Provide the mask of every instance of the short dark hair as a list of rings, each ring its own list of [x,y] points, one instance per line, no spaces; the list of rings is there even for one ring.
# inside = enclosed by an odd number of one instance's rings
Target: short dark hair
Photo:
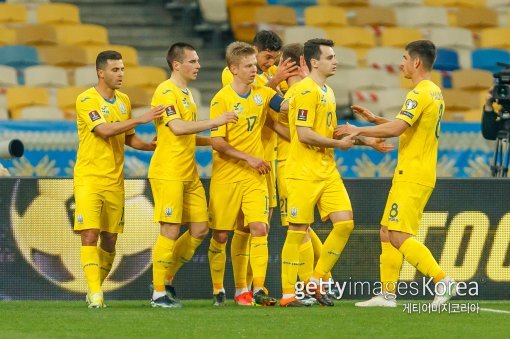
[[[121,60],[122,56],[119,52],[111,50],[107,50],[99,53],[96,58],[96,67],[97,71],[99,69],[104,70],[108,60]]]
[[[311,59],[320,59],[321,51],[319,46],[324,46],[333,47],[334,43],[332,40],[315,38],[317,39],[311,39],[305,42],[304,46],[304,50],[303,52],[306,63],[310,71],[312,70]]]
[[[290,58],[291,61],[296,63],[296,65],[300,65],[300,58],[303,54],[304,47],[303,44],[299,43],[290,43],[292,44],[287,44],[283,46],[282,51],[282,60],[286,60],[286,59]]]
[[[184,53],[185,49],[195,51],[195,48],[190,44],[182,42],[177,42],[170,46],[170,47],[167,53],[166,59],[170,69],[171,70],[173,71],[173,67],[172,65],[173,61],[183,62]]]
[[[247,43],[238,41],[235,41],[228,45],[226,51],[226,56],[227,66],[229,67],[232,65],[239,65],[240,60],[244,57],[257,54],[254,47]]]
[[[255,46],[259,52],[266,50],[269,51],[280,51],[284,42],[282,40],[275,32],[266,30],[262,30],[257,33],[254,38],[253,42],[253,46]]]
[[[433,42],[429,40],[419,40],[408,43],[405,49],[409,54],[412,59],[419,58],[422,62],[425,69],[429,71],[433,69],[432,68],[436,59],[436,48]]]

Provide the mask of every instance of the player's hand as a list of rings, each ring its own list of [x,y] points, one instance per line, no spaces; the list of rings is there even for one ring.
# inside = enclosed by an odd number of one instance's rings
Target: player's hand
[[[387,140],[383,138],[364,137],[364,141],[365,145],[369,146],[378,151],[382,153],[386,153],[394,150],[395,146],[391,144],[384,142]]]
[[[337,139],[341,139],[344,135],[353,134],[358,134],[358,127],[355,126],[348,123],[347,123],[343,125],[337,125],[334,130],[334,138]]]
[[[238,119],[238,115],[236,113],[232,112],[225,112],[217,118],[215,120],[215,125],[216,127],[224,125],[230,123],[237,123]]]
[[[150,144],[153,148],[154,151],[157,145],[157,136],[155,136],[152,140]]]
[[[271,169],[270,164],[265,161],[262,159],[254,157],[250,157],[246,160],[250,167],[251,167],[257,171],[261,175],[269,173]]]
[[[335,148],[343,150],[347,150],[353,147],[356,139],[355,137],[356,137],[358,133],[354,133],[346,136],[339,140],[337,140]]]
[[[276,72],[275,77],[278,82],[279,83],[289,78],[289,77],[299,75],[299,65],[298,65],[293,61],[289,58],[288,57],[285,61],[281,59]]]
[[[376,116],[370,111],[366,108],[361,106],[356,105],[352,105],[351,108],[353,112],[361,117],[368,122],[373,123],[377,122],[376,121]]]
[[[147,123],[152,121],[157,118],[161,117],[161,116],[165,110],[165,108],[162,104],[153,108],[149,111],[139,117],[140,122],[143,123]]]

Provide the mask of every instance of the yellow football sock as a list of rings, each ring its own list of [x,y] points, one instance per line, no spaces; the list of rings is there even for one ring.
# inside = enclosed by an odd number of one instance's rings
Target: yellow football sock
[[[253,272],[250,260],[249,261],[249,257],[248,260],[247,270],[246,281],[246,285],[248,289],[252,289],[251,288],[253,281]],[[250,243],[251,241],[251,234],[250,236]]]
[[[282,250],[282,266],[281,270],[282,288],[283,294],[295,294],[295,284],[297,280],[299,270],[302,265],[302,261],[300,259],[300,248],[306,235],[306,231],[300,231],[288,230]]]
[[[255,290],[260,288],[264,288],[265,281],[268,261],[268,256],[267,236],[251,237],[250,254],[250,261],[253,272],[253,289]]]
[[[354,227],[354,223],[352,219],[347,221],[338,222],[333,224],[333,228],[323,245],[320,257],[316,265],[313,277],[318,280],[325,277],[326,273],[330,272],[334,265],[338,260],[345,246]]]
[[[436,282],[442,279],[446,276],[434,258],[429,250],[426,246],[415,239],[411,237],[403,242],[399,249],[399,250],[403,255],[406,260],[423,274],[433,278],[435,283]]]
[[[236,288],[247,288],[247,283],[246,279],[248,266],[249,254],[250,234],[235,229],[231,244],[231,257],[233,270],[234,282]]]
[[[153,279],[154,291],[159,292],[165,291],[165,276],[167,271],[169,267],[172,262],[172,258],[175,245],[176,241],[168,238],[162,235],[159,235],[153,250]]]
[[[390,242],[381,242],[381,247],[382,249],[380,257],[380,275],[382,286],[382,291],[390,293],[395,294],[396,286],[399,276],[403,261],[403,256],[399,250],[392,246]]]
[[[224,277],[226,262],[226,243],[222,244],[211,238],[208,252],[208,256],[213,287],[213,293],[218,294],[220,290],[224,288],[223,285]]]
[[[108,252],[103,249],[99,246],[98,249],[98,253],[100,265],[100,278],[101,286],[111,270],[114,260],[116,254],[115,250],[114,252]]]
[[[313,263],[313,267],[315,267],[317,263],[321,253],[323,244],[321,240],[312,228],[308,228],[308,233],[312,242],[314,259]],[[322,279],[327,280],[332,279],[332,277],[331,272],[327,272]]]
[[[313,247],[312,243],[309,238],[309,240],[299,246],[300,264],[298,271],[299,280],[306,281],[310,278],[313,273],[314,267],[314,262]]]
[[[84,270],[89,292],[91,295],[98,292],[101,292],[100,267],[99,268],[100,263],[97,246],[81,246],[80,253],[81,264]]]
[[[166,275],[166,281],[171,285],[173,281],[175,275],[180,268],[186,263],[191,260],[195,252],[198,247],[202,243],[203,239],[196,238],[192,236],[189,231],[184,233],[177,239],[173,253],[172,263],[168,269]]]

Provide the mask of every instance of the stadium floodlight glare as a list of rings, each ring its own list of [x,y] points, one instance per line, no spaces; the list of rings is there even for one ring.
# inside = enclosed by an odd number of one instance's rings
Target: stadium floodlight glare
[[[10,140],[6,140],[0,141],[0,158],[5,159],[11,159],[15,157],[19,157],[23,156],[24,152],[24,146],[22,142],[18,139],[12,139]]]

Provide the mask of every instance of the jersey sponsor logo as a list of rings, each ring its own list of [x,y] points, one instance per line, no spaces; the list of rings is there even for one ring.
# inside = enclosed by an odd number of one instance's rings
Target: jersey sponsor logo
[[[124,103],[120,102],[119,104],[119,108],[122,114],[126,114],[127,111],[125,106]]]
[[[212,103],[211,106],[212,107],[218,104],[218,101],[216,101]]]
[[[90,113],[89,111],[89,116],[92,122],[94,122],[100,119],[101,118],[100,114],[96,111],[91,111]]]
[[[420,93],[418,91],[414,90],[411,92],[418,95]]]
[[[303,109],[299,109],[298,112],[297,116],[297,120],[302,121],[307,121],[308,110]]]
[[[166,107],[165,111],[167,116],[171,116],[177,114],[175,109],[174,105],[170,105]]]
[[[305,95],[309,93],[310,93],[312,92],[308,90],[304,90],[306,91],[301,92],[301,95]]]
[[[80,100],[81,103],[82,101],[82,103],[88,100],[89,99],[91,98],[88,97],[86,97]]]
[[[164,91],[163,90],[162,94],[166,94],[171,92],[172,91],[168,89]]]
[[[235,104],[233,108],[235,113],[239,115],[240,113],[241,115],[244,110],[244,109],[243,105],[242,107],[240,102],[239,102]]]
[[[416,108],[418,103],[417,102],[417,101],[411,99],[407,99],[405,103],[405,105],[406,109],[410,110]]]
[[[255,94],[253,98],[255,103],[259,106],[263,103],[263,102],[262,98],[260,94]]]
[[[182,102],[185,107],[189,107],[190,106],[190,102],[186,99],[188,98],[184,98],[183,97]]]
[[[107,105],[105,105],[101,107],[101,111],[104,115],[108,116],[110,113],[110,112]]]
[[[400,111],[400,115],[406,116],[410,118],[411,119],[415,118],[413,117],[415,116],[411,113],[407,111],[402,111],[404,110]]]

